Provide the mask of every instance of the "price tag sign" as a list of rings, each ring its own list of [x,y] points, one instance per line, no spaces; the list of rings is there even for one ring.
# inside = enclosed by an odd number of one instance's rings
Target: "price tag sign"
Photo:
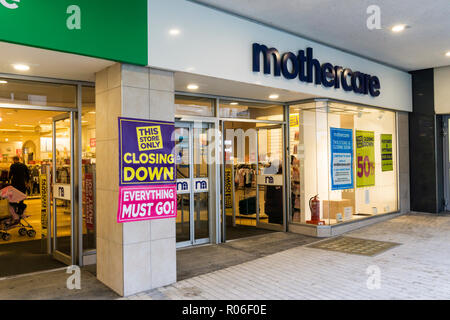
[[[374,138],[374,131],[366,131],[356,130],[356,184],[358,188],[364,187],[375,186],[375,161]]]

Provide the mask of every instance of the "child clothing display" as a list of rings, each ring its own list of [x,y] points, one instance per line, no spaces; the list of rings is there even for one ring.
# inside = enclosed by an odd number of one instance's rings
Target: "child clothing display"
[[[240,188],[246,188],[255,187],[256,185],[256,170],[249,165],[245,164],[243,165],[239,165],[235,167],[235,186],[239,187]]]

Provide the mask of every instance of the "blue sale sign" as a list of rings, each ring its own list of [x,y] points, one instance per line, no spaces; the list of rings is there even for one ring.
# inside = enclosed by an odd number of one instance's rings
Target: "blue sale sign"
[[[331,189],[336,190],[353,189],[353,138],[352,129],[330,128],[331,154],[331,178],[332,184]]]

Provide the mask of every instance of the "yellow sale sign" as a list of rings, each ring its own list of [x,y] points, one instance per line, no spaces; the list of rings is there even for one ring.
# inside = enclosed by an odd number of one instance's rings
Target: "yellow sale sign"
[[[366,131],[356,130],[355,139],[356,137],[356,187],[366,187],[375,185],[375,160],[374,137],[374,131]]]

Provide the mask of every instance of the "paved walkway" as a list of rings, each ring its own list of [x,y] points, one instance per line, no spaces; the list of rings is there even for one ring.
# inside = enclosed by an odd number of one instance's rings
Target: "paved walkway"
[[[398,242],[402,245],[373,257],[354,255],[317,249],[301,246],[216,271],[180,281],[173,285],[132,296],[125,299],[228,299],[232,300],[289,299],[450,299],[450,216],[442,216],[418,214],[410,214],[348,233],[347,236],[376,240]],[[376,281],[376,273],[379,269],[380,281]],[[368,274],[368,269],[375,273]]]

